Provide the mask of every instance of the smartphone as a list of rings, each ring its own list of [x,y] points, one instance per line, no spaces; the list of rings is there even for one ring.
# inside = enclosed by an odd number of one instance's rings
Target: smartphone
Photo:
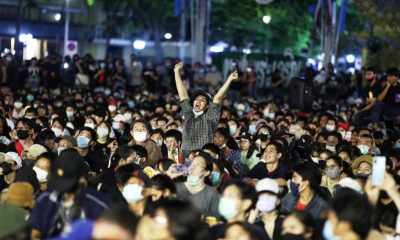
[[[348,141],[349,143],[351,141],[352,133],[351,131],[347,131],[345,134],[344,139]]]
[[[384,179],[386,168],[386,157],[384,156],[375,156],[373,157],[372,172],[372,185],[374,186],[378,186],[382,184]]]

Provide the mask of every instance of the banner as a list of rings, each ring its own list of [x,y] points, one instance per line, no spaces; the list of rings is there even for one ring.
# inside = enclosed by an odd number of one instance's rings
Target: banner
[[[233,64],[237,64],[242,71],[245,71],[248,66],[250,65],[254,66],[257,74],[257,91],[261,93],[265,92],[271,85],[272,76],[276,68],[280,70],[286,86],[289,85],[291,79],[300,75],[301,70],[305,65],[305,59],[298,56],[293,56],[290,51],[282,55],[274,54],[245,54],[238,52],[227,52],[217,53],[212,55],[212,62],[222,73],[225,80],[232,69]]]

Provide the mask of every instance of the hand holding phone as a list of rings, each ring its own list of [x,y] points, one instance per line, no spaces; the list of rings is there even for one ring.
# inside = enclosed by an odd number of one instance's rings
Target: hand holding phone
[[[374,186],[378,186],[382,185],[384,180],[386,169],[386,157],[384,156],[375,156],[374,158],[373,156],[372,169],[372,179],[371,179],[373,187]]]

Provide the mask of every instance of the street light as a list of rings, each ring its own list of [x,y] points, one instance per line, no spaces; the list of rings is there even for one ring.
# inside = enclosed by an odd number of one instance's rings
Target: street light
[[[172,34],[170,33],[165,33],[164,38],[168,40],[172,38]]]
[[[352,54],[350,54],[346,56],[346,61],[349,63],[354,63],[355,59],[355,56]]]
[[[263,19],[262,19],[265,24],[269,24],[271,20],[271,16],[267,15],[263,16]]]
[[[135,40],[133,44],[134,49],[139,50],[143,50],[145,48],[146,44],[146,42],[142,40]]]
[[[54,16],[54,20],[58,22],[59,21],[61,20],[61,14],[60,13],[56,13]]]

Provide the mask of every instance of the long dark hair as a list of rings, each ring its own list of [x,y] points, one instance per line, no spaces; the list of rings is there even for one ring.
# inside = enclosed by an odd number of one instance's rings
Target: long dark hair
[[[246,158],[246,159],[250,159],[254,152],[257,148],[255,144],[249,140],[250,142],[250,146],[247,153]]]

